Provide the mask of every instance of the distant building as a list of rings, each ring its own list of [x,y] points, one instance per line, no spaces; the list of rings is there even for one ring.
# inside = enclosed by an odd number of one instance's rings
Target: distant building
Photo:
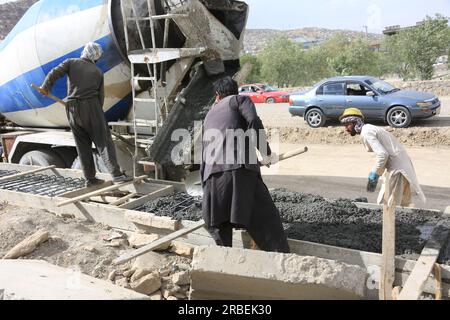
[[[383,32],[384,35],[391,36],[399,33],[400,31],[414,28],[423,24],[426,21],[419,21],[421,22],[417,22],[415,26],[402,27],[399,25],[390,26],[386,27],[384,31]]]

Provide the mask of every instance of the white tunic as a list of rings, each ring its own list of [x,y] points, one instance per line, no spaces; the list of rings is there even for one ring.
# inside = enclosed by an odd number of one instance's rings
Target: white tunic
[[[420,197],[423,202],[426,202],[426,198],[420,186],[411,160],[402,144],[399,143],[397,139],[383,128],[368,124],[363,126],[361,134],[362,141],[367,151],[375,153],[376,157],[376,161],[372,171],[381,176],[386,170],[389,174],[394,175],[397,173],[401,173],[409,183],[413,192]],[[380,191],[384,193],[384,188]]]

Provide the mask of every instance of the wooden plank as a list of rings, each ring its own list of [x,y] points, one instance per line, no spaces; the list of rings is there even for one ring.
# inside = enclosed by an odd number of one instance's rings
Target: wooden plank
[[[114,260],[113,263],[115,265],[123,264],[137,257],[147,253],[160,246],[168,243],[174,240],[194,231],[201,228],[205,225],[203,219],[190,227],[182,229],[164,237],[152,243],[134,251],[130,253],[122,255],[122,256]]]
[[[129,209],[131,210],[137,208],[142,205],[146,203],[154,200],[160,197],[170,195],[174,193],[174,188],[171,184],[167,186],[162,186],[162,189],[153,192],[143,197],[142,197],[120,206],[120,208],[125,209]]]
[[[423,292],[423,287],[434,267],[440,254],[442,248],[448,240],[449,236],[449,230],[442,226],[446,223],[442,219],[436,226],[433,232],[430,240],[428,240],[409,278],[399,296],[399,300],[418,300]]]
[[[131,193],[115,201],[110,203],[110,205],[114,206],[118,206],[123,204],[127,202],[129,200],[135,197],[139,196],[139,194],[137,193]]]
[[[440,210],[432,209],[424,209],[420,208],[406,207],[396,206],[396,209],[403,211],[401,212],[410,213],[418,213],[427,215],[430,214],[434,215],[435,214],[440,214],[444,213]],[[383,205],[372,203],[354,202],[354,203],[358,208],[362,208],[374,210],[381,210],[383,209]],[[426,210],[426,212],[422,211]]]
[[[143,176],[136,178],[132,181],[127,182],[111,186],[98,190],[82,195],[79,196],[65,201],[63,201],[57,204],[57,207],[61,207],[70,204],[88,199],[92,197],[100,195],[103,193],[119,189],[123,187],[131,184],[138,183],[147,178],[147,176]]]
[[[7,176],[0,178],[0,182],[2,182],[14,179],[28,175],[37,173],[51,169],[53,169],[57,167],[53,165],[51,166],[43,167],[36,169],[19,173]]]
[[[108,186],[109,186],[113,185],[112,181],[105,181],[105,183],[100,185],[95,185],[91,187],[87,188],[84,188],[72,191],[58,196],[60,198],[74,198],[82,195],[88,193],[86,192],[90,192],[102,189]]]
[[[397,188],[398,184],[397,183],[392,191],[390,187],[391,184],[389,175],[386,175],[385,189],[383,205],[382,240],[382,258],[379,295],[380,300],[392,300],[392,292],[395,279],[395,217]],[[392,203],[389,204],[390,197],[392,197]]]

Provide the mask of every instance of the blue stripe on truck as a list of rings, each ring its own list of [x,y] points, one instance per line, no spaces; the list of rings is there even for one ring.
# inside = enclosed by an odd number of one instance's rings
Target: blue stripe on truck
[[[76,58],[80,57],[83,48],[78,49],[35,69],[28,72],[8,82],[0,87],[0,112],[3,113],[8,113],[26,110],[44,108],[48,107],[54,103],[54,101],[42,95],[30,87],[31,84],[41,85],[49,71],[64,61],[69,58]],[[103,47],[105,54],[96,65],[105,73],[123,62],[122,58],[117,50],[111,35],[109,35],[96,41]],[[55,84],[52,93],[63,100],[67,95],[68,86],[67,85],[67,76],[58,80]]]

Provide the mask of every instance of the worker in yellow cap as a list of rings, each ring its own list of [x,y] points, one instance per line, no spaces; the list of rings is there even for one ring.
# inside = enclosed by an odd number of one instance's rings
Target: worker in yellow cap
[[[341,123],[345,126],[346,131],[353,136],[359,134],[367,151],[375,153],[376,157],[376,162],[369,175],[367,187],[367,192],[375,192],[380,176],[384,174],[385,178],[385,182],[382,187],[378,199],[378,203],[383,203],[383,197],[387,196],[389,202],[395,201],[397,205],[407,206],[411,205],[411,198],[413,194],[418,195],[424,203],[426,198],[418,182],[417,177],[412,162],[405,149],[394,136],[382,128],[365,123],[363,114],[358,108],[350,108],[345,110],[343,114],[340,118]],[[386,183],[388,183],[390,193],[385,196]]]

